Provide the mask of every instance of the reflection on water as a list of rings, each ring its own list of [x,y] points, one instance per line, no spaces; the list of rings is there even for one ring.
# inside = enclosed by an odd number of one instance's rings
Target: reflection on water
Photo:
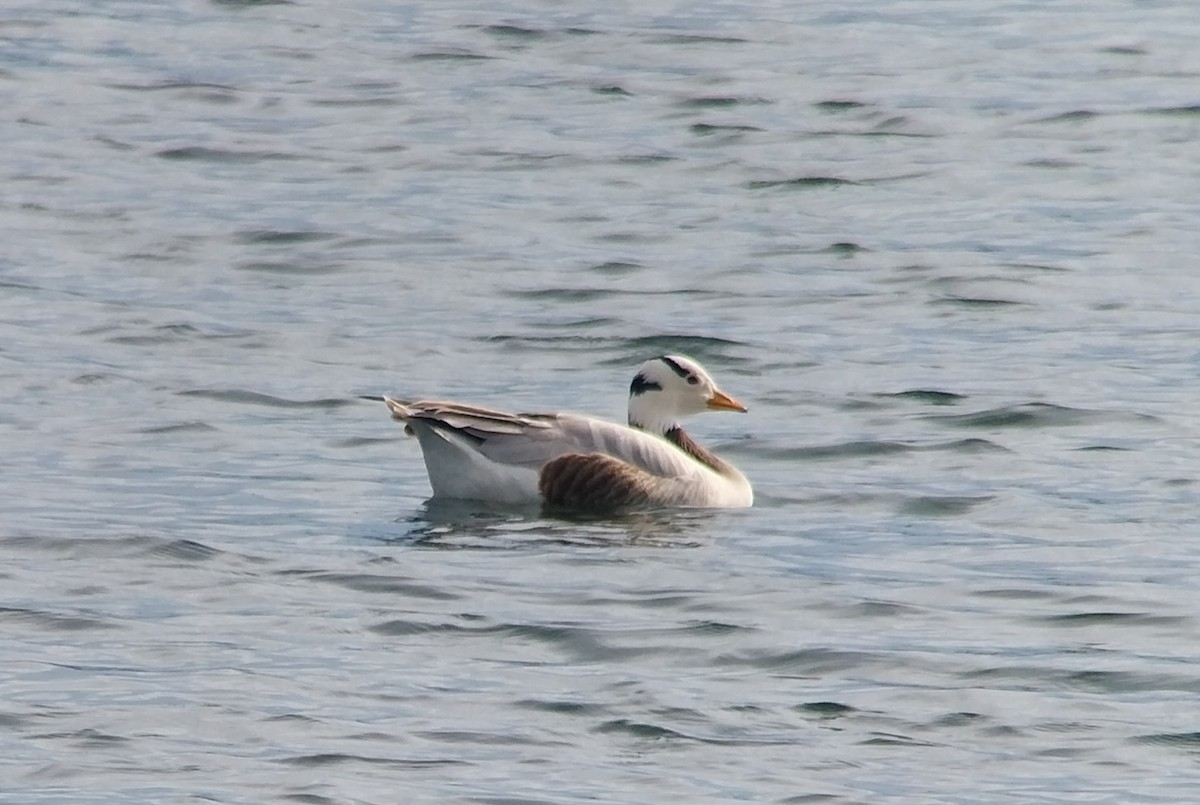
[[[476,501],[462,501],[430,498],[415,512],[396,521],[409,529],[403,536],[387,538],[388,542],[440,548],[537,549],[555,545],[590,547],[694,547],[711,541],[714,513],[700,510],[661,510],[629,512],[613,516],[594,516],[564,512],[546,513],[537,506],[507,506]]]

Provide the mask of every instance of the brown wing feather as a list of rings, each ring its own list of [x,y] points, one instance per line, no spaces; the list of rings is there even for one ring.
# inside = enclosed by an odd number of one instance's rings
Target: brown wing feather
[[[632,506],[643,505],[651,501],[655,477],[635,466],[603,453],[573,454],[557,457],[544,465],[539,476],[539,490],[546,505],[590,512],[609,512]]]

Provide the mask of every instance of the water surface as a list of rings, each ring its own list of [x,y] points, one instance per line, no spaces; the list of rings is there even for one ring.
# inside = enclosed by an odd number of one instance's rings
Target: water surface
[[[381,3],[361,0],[337,7],[247,2],[17,5],[0,24],[0,80],[7,100],[0,174],[0,475],[4,490],[0,539],[0,794],[20,803],[608,803],[1151,803],[1188,801],[1200,780],[1196,606],[1196,338],[1200,23],[1179,3],[865,3],[632,5]],[[633,367],[669,350],[695,355],[751,413],[698,419],[695,434],[746,470],[758,492],[753,509],[575,520],[431,500],[417,446],[360,394],[440,396],[517,409],[572,409],[620,419]]]

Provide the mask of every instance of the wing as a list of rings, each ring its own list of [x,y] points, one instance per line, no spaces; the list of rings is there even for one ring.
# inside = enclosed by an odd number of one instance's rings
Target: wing
[[[694,474],[699,465],[666,440],[629,427],[579,415],[538,413],[514,414],[481,407],[442,401],[405,402],[384,397],[394,419],[406,422],[413,429],[469,443],[471,448],[489,460],[503,464],[539,470],[548,462],[562,455],[599,453],[614,457],[652,475],[670,477]]]
[[[407,402],[384,396],[383,400],[391,412],[394,419],[407,422],[411,426],[418,423],[434,428],[455,432],[473,441],[483,441],[495,436],[506,435],[514,436],[548,428],[547,415],[518,415],[483,407],[445,401],[429,401]]]
[[[620,460],[653,476],[668,478],[694,475],[704,468],[664,438],[650,434],[638,429],[589,417],[569,414],[558,414],[554,420],[563,436],[563,442],[570,445],[570,450],[563,452],[582,453],[601,453]]]

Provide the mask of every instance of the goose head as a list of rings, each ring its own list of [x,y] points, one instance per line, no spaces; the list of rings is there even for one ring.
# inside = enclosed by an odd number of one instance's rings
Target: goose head
[[[677,355],[665,355],[646,361],[638,370],[631,383],[628,410],[628,421],[630,426],[662,435],[678,425],[678,419],[708,410],[747,411],[745,406],[720,390],[714,380],[700,364],[689,358]]]

